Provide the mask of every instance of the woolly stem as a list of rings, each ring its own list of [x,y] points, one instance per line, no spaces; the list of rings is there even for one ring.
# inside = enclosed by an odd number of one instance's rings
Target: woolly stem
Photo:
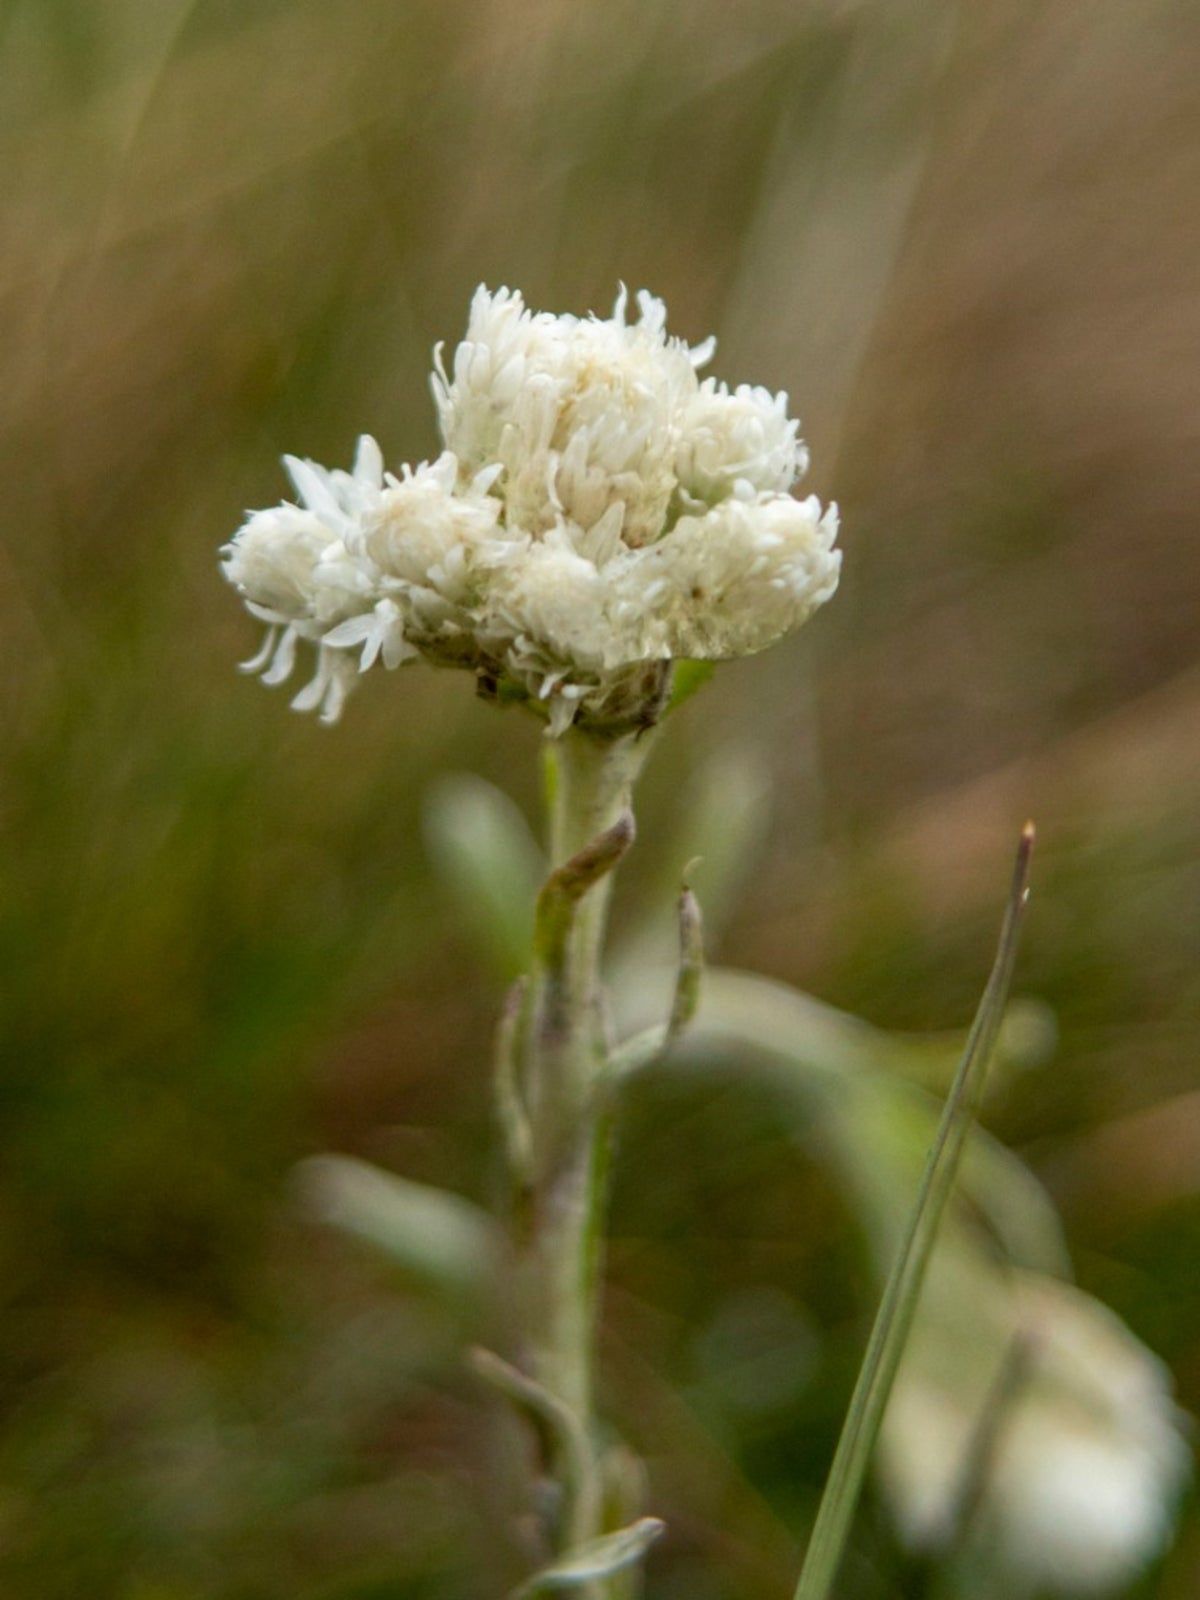
[[[593,1364],[609,1145],[608,1119],[597,1091],[607,1049],[602,1013],[601,960],[613,868],[632,840],[631,788],[651,741],[644,735],[605,740],[574,730],[557,742],[549,774],[550,846],[554,868],[539,901],[534,976],[529,1006],[522,1076],[529,1131],[529,1157],[516,1217],[517,1273],[515,1286],[522,1369],[574,1418],[587,1445],[587,1471],[549,1441],[547,1466],[562,1493],[551,1543],[562,1553],[604,1532],[593,1435]]]

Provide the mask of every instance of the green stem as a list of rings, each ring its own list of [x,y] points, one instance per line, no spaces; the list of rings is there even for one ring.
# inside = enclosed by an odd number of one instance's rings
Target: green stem
[[[553,951],[538,950],[524,1075],[531,1147],[530,1172],[519,1224],[518,1324],[524,1345],[523,1363],[530,1376],[575,1417],[588,1440],[592,1434],[594,1346],[609,1140],[607,1122],[596,1091],[606,1052],[601,999],[601,961],[613,866],[620,849],[583,891],[557,902]],[[562,869],[628,815],[632,785],[651,741],[645,736],[604,740],[573,730],[556,745],[551,787],[550,844],[554,869]],[[599,1535],[602,1508],[594,1470],[584,1483],[567,1483],[564,1462],[549,1463],[564,1488],[563,1513],[555,1540],[561,1551]]]

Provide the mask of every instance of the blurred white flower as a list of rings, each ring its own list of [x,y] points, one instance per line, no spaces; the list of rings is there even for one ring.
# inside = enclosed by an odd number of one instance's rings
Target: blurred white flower
[[[880,1471],[902,1531],[914,1546],[937,1550],[952,1538],[969,1480],[977,1475],[972,1531],[984,1540],[988,1560],[1003,1564],[1012,1596],[1103,1594],[1130,1581],[1168,1543],[1176,1498],[1189,1472],[1190,1457],[1166,1369],[1106,1306],[1067,1284],[1022,1271],[1010,1275],[963,1252],[940,1249],[888,1408],[880,1443]]]
[[[554,734],[576,721],[613,728],[654,719],[664,701],[673,659],[721,659],[761,650],[804,621],[837,588],[836,511],[787,493],[808,460],[782,394],[697,380],[696,369],[712,355],[713,340],[693,348],[667,334],[663,302],[640,293],[638,321],[628,322],[624,290],[608,320],[530,312],[516,292],[480,288],[472,301],[468,330],[447,373],[438,350],[432,383],[446,447],[439,460],[387,474],[376,442],[364,436],[349,474],[285,457],[301,503],[253,514],[223,552],[223,571],[271,632],[248,668],[275,684],[290,675],[299,639],[318,646],[318,675],[293,703],[335,716],[354,674],[340,658],[351,653],[359,670],[397,666],[418,656],[473,669],[484,692],[525,700],[543,713]]]

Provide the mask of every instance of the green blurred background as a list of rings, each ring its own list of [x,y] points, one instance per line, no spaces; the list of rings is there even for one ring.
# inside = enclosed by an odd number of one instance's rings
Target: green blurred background
[[[677,333],[719,333],[718,374],[788,388],[813,450],[812,489],[842,503],[846,575],[838,600],[795,642],[724,670],[676,719],[645,781],[642,839],[617,912],[688,857],[685,798],[716,760],[769,778],[774,799],[754,870],[717,951],[900,1030],[961,1027],[981,983],[1016,827],[1032,812],[1043,844],[1019,991],[1053,1007],[1060,1039],[1052,1062],[1000,1083],[988,1121],[1032,1162],[1062,1207],[1080,1278],[1173,1365],[1184,1404],[1200,1410],[1200,680],[1199,405],[1200,11],[1165,0],[744,0],[6,0],[0,8],[0,354],[3,1064],[0,1204],[0,1572],[18,1600],[379,1600],[494,1596],[506,1529],[489,1473],[488,1402],[444,1359],[447,1329],[370,1258],[305,1218],[289,1174],[304,1154],[335,1148],[489,1203],[495,1194],[486,1046],[503,979],[475,950],[425,846],[421,812],[437,775],[464,768],[496,780],[536,820],[538,727],[475,702],[465,679],[422,669],[371,681],[330,731],[233,672],[258,635],[216,573],[215,550],[249,507],[280,498],[282,449],[342,464],[368,428],[394,463],[438,448],[426,380],[433,340],[457,338],[476,282],[518,284],[535,306],[607,309],[619,278],[664,295]],[[617,1170],[605,1351],[605,1403],[645,1455],[671,1538],[654,1559],[652,1593],[667,1600],[760,1600],[789,1593],[874,1294],[857,1225],[821,1157],[754,1094],[706,1096],[681,1087],[635,1102]],[[847,1595],[903,1594],[906,1572],[882,1511],[870,1502]],[[1137,1593],[1182,1600],[1200,1588],[1200,1521],[1189,1511],[1175,1549]],[[765,1366],[727,1331],[764,1324]]]

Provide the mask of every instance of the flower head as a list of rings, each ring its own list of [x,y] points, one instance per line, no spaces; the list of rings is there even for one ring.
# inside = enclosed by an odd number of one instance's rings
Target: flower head
[[[301,503],[252,514],[222,554],[224,574],[271,631],[265,648],[248,666],[274,683],[289,675],[299,639],[318,646],[318,675],[295,702],[336,714],[354,671],[424,657],[473,669],[482,688],[529,702],[557,733],[575,721],[610,729],[658,712],[673,659],[721,659],[761,650],[803,622],[837,588],[836,511],[788,493],[808,462],[784,395],[697,379],[714,341],[693,347],[667,334],[664,304],[644,292],[630,321],[624,289],[609,319],[531,312],[516,292],[479,288],[472,302],[467,331],[447,370],[438,347],[432,385],[446,449],[437,461],[385,474],[378,445],[364,437],[351,473],[286,458]]]

